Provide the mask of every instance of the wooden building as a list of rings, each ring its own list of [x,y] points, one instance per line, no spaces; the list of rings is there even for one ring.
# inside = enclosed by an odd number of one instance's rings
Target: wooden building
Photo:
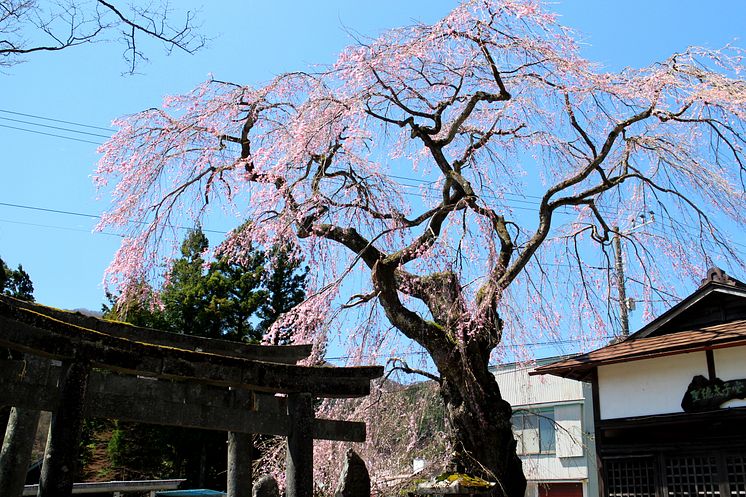
[[[697,291],[625,340],[594,351],[537,368],[534,374],[548,374],[585,381],[592,385],[596,448],[600,477],[599,494],[603,497],[745,497],[746,490],[746,284],[726,276],[720,269],[712,269]]]

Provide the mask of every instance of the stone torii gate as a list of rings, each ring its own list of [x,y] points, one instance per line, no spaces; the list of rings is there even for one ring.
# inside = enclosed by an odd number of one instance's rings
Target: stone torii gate
[[[365,441],[365,423],[314,418],[314,398],[348,398],[369,395],[371,380],[382,375],[383,367],[312,367],[295,365],[312,352],[310,346],[260,346],[172,333],[99,319],[0,296],[0,346],[25,354],[23,360],[0,361],[0,405],[14,406],[0,459],[0,496],[15,497],[21,494],[38,411],[54,412],[37,497],[70,497],[72,490],[74,465],[84,417],[102,417],[157,424],[204,428],[228,432],[228,492],[230,497],[251,496],[251,433],[287,436],[286,488],[288,497],[313,497],[313,440]]]

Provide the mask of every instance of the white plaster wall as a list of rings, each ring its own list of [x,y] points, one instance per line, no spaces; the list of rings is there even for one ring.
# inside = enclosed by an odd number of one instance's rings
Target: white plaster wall
[[[641,360],[598,367],[600,418],[605,419],[683,412],[680,404],[687,387],[695,375],[708,376],[705,351]]]
[[[735,347],[720,349],[715,349],[713,352],[715,365],[715,369],[717,377],[724,381],[742,379],[746,379],[746,346]],[[733,399],[720,406],[723,408],[746,407],[746,399]]]
[[[715,367],[717,377],[724,381],[739,379],[746,379],[746,345],[739,347],[735,347],[719,349],[715,349],[713,352]]]

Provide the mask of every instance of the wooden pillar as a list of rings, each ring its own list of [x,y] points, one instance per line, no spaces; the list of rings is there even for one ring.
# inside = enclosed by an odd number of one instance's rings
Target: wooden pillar
[[[91,369],[90,362],[76,360],[63,363],[60,373],[59,382],[60,399],[57,411],[53,414],[41,475],[37,497],[70,497],[72,493],[83,420],[83,410],[86,390]]]
[[[228,432],[228,439],[227,482],[227,491],[228,497],[251,497],[252,493],[252,463],[253,443],[251,434],[244,433]]]
[[[11,411],[0,455],[0,496],[9,497],[22,497],[27,472],[31,457],[40,415],[40,411],[13,407]]]
[[[604,443],[600,426],[601,419],[600,410],[600,401],[598,377],[598,368],[593,368],[590,376],[592,391],[592,398],[594,425],[594,442],[593,451],[595,454],[598,485],[598,497],[605,497],[606,482],[604,476],[604,464],[600,454]]]
[[[287,441],[286,476],[286,497],[313,497],[313,435],[312,431],[314,418],[313,399],[309,393],[288,394],[288,411],[291,426]]]

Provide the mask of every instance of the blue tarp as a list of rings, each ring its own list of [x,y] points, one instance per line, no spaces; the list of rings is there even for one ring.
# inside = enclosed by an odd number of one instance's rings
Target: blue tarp
[[[189,490],[182,490],[160,491],[156,492],[156,497],[219,497],[224,497],[228,495],[223,492],[213,490],[205,489],[191,489]]]

